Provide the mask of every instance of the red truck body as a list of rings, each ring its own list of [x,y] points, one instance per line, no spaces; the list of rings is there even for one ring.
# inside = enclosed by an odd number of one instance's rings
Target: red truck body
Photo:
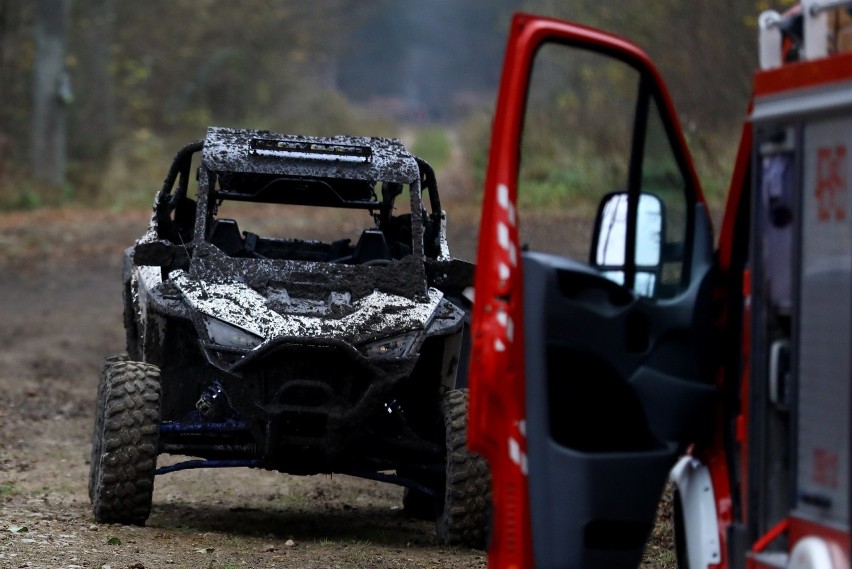
[[[852,53],[843,53],[849,2],[811,2],[784,16],[769,12],[761,16],[761,59],[715,251],[707,208],[672,101],[654,64],[639,48],[620,38],[575,24],[520,13],[512,21],[493,127],[478,249],[470,385],[469,446],[487,458],[493,475],[493,522],[489,567],[637,567],[654,522],[657,504],[667,478],[673,482],[677,557],[681,567],[787,567],[840,568],[850,566],[850,431],[852,427],[852,194],[849,190],[849,150],[852,145]],[[596,109],[625,110],[623,161],[591,216],[588,260],[526,247],[518,199],[542,173],[523,165],[536,159],[535,150],[569,169],[583,155],[579,131],[561,128],[591,116]],[[625,91],[627,104],[594,103],[594,90],[583,91],[583,82],[599,71],[594,84],[615,100]],[[599,140],[607,128],[590,121],[592,134]],[[592,57],[567,64],[577,51]],[[561,73],[571,80],[561,85],[554,78]],[[555,134],[549,147],[539,140]]]

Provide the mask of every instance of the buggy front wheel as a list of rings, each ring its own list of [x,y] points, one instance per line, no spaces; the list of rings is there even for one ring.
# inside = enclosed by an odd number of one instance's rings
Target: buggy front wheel
[[[160,406],[159,368],[146,363],[117,359],[106,363],[99,388],[93,440],[93,453],[90,469],[90,498],[95,519],[99,522],[143,525],[150,514],[159,438]]]

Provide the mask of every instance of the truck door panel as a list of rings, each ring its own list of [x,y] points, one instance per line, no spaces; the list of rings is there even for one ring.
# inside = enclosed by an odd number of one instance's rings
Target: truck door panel
[[[507,302],[510,320],[521,321],[526,405],[524,422],[528,459],[528,492],[535,567],[636,567],[654,521],[657,503],[668,472],[680,452],[698,436],[716,397],[709,366],[709,317],[713,255],[709,217],[664,85],[645,54],[622,40],[572,24],[520,15],[514,20],[495,121],[486,190],[508,187],[509,202],[518,207],[521,283],[509,282],[496,299]],[[643,238],[639,213],[644,195],[660,203],[658,227]],[[597,248],[604,239],[617,241],[616,254],[602,257]],[[488,271],[487,248],[480,242],[477,276]],[[610,199],[624,201],[618,215],[602,218]],[[483,213],[483,234],[494,218],[487,195]],[[535,223],[523,213],[531,205],[540,211]],[[477,280],[477,303],[490,301],[481,295]],[[502,506],[495,494],[495,511]],[[513,302],[521,291],[523,302]]]

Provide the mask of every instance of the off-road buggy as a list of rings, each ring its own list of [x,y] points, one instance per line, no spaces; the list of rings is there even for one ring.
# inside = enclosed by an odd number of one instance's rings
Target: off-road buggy
[[[342,473],[405,485],[404,508],[411,515],[435,517],[440,541],[482,545],[489,486],[486,464],[466,449],[467,390],[459,370],[466,315],[461,293],[472,283],[473,265],[450,257],[434,172],[426,162],[412,156],[398,140],[342,137],[324,138],[283,136],[268,132],[210,128],[204,140],[180,149],[156,199],[149,229],[125,254],[123,277],[127,353],[106,359],[98,388],[89,491],[95,518],[101,522],[143,524],[151,511],[154,476],[186,468],[244,466],[295,474]],[[278,209],[330,208],[331,214],[357,213],[360,237],[329,242],[294,239],[302,219],[277,213]],[[236,217],[255,218],[261,217],[287,237],[242,231]],[[164,453],[192,458],[158,470],[157,456]],[[191,172],[198,178],[194,197],[189,192]]]

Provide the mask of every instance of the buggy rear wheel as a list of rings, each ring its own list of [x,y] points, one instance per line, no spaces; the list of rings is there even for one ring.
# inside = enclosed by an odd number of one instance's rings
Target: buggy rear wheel
[[[468,391],[466,388],[448,391],[444,396],[441,403],[446,439],[446,477],[443,504],[437,519],[437,534],[439,542],[447,544],[457,544],[481,548],[485,547],[486,541],[491,492],[490,476],[487,464],[481,456],[469,452],[467,445],[467,425]]]
[[[94,518],[99,522],[143,525],[150,514],[159,441],[160,399],[159,369],[152,365],[114,357],[105,363],[98,392],[89,487]]]

